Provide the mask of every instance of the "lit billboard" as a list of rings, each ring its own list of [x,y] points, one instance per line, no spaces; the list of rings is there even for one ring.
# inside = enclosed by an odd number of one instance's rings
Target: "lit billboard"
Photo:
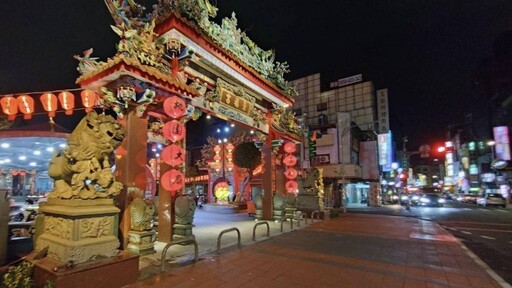
[[[495,145],[495,156],[497,159],[506,160],[511,160],[510,149],[510,144],[508,132],[508,127],[506,126],[500,126],[498,127],[494,127],[493,130]]]

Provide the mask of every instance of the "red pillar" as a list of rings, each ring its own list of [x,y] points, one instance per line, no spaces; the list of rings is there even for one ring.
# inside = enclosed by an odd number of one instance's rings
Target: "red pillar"
[[[119,237],[121,241],[121,246],[124,250],[127,247],[129,240],[130,221],[129,206],[132,200],[128,192],[128,187],[136,187],[144,191],[146,187],[146,180],[147,144],[147,132],[148,122],[146,118],[141,118],[136,116],[134,109],[130,109],[126,116],[125,120],[120,121],[125,127],[127,131],[127,135],[119,149],[124,152],[117,155],[116,168],[116,178],[124,185],[124,189],[116,198],[117,207],[121,210],[120,214],[119,231]]]

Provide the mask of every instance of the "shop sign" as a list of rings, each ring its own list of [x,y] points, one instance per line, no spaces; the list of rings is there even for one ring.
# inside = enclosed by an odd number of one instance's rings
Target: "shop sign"
[[[220,102],[225,105],[238,110],[244,113],[245,114],[249,114],[253,107],[252,103],[248,101],[226,89],[222,88],[219,89],[220,93]]]
[[[499,159],[495,159],[491,164],[491,167],[495,169],[502,169],[506,167],[507,167],[508,164],[507,161]]]
[[[315,165],[330,164],[330,155],[328,154],[321,154],[323,155],[318,155],[310,157],[311,165]]]

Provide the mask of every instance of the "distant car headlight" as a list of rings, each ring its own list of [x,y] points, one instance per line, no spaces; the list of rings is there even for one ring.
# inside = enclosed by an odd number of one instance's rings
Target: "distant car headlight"
[[[391,199],[395,200],[399,199],[399,197],[395,195],[391,197],[393,198]]]
[[[422,198],[421,197],[420,202],[425,203],[430,203],[430,200],[426,198]]]
[[[445,203],[446,202],[445,199],[440,199],[439,198],[438,203]]]
[[[401,200],[408,200],[408,196],[401,196]]]
[[[412,200],[419,200],[419,196],[416,195],[412,197]]]
[[[462,201],[463,199],[463,197],[460,197],[460,196],[455,199],[458,201]]]

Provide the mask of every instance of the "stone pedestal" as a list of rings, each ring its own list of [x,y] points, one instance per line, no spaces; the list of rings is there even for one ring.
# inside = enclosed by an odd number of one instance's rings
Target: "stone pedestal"
[[[287,219],[291,217],[292,218],[294,217],[297,210],[296,208],[285,208],[285,218]]]
[[[120,210],[114,206],[113,199],[75,200],[49,199],[47,203],[40,205],[40,212],[44,214],[43,226],[44,228],[43,232],[37,239],[35,251],[39,251],[48,246],[48,257],[64,263],[71,261],[76,264],[92,261],[99,258],[111,257],[118,255],[120,243],[117,236],[118,226],[118,215]]]
[[[191,224],[174,224],[173,227],[174,231],[173,240],[179,240],[183,238],[193,236],[192,229],[193,225]]]
[[[127,250],[135,254],[140,255],[147,255],[156,253],[156,250],[154,248],[154,243],[156,240],[156,232],[153,230],[143,231],[139,231],[129,230],[129,243],[127,247]]]
[[[9,199],[7,196],[7,190],[1,190],[0,193],[0,267],[5,263],[7,256],[7,251],[8,237],[9,233],[8,232],[9,212],[10,210]]]
[[[324,209],[323,201],[323,197],[320,197],[316,195],[308,194],[298,194],[297,197],[297,210],[299,211],[303,211],[308,213],[308,215],[312,212],[317,210],[318,211],[322,212]]]
[[[124,251],[114,257],[89,262],[72,267],[67,267],[66,264],[47,257],[39,260],[30,260],[35,255],[31,255],[26,259],[34,263],[33,279],[36,288],[43,287],[49,281],[54,285],[51,287],[60,288],[72,287],[75,288],[87,288],[92,287],[119,288],[136,282],[139,275],[139,256]]]

